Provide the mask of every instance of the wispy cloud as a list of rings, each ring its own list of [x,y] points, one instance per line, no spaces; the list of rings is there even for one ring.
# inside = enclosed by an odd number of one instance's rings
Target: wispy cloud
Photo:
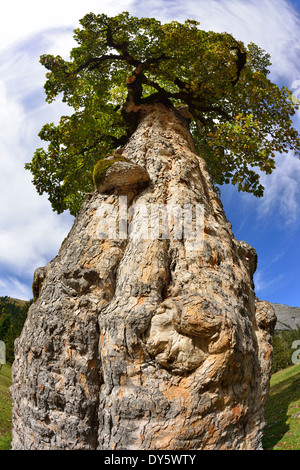
[[[259,270],[255,273],[254,278],[255,290],[257,295],[260,296],[261,293],[264,293],[265,296],[270,293],[274,292],[279,286],[282,287],[282,282],[284,278],[284,275],[282,274],[275,276],[262,270]]]
[[[31,299],[32,297],[32,291],[29,285],[30,284],[25,283],[14,277],[7,277],[4,281],[0,279],[0,295],[5,296],[8,292],[10,297],[18,299],[27,300]]]
[[[298,226],[300,211],[300,160],[291,153],[277,158],[277,169],[270,175],[261,175],[261,179],[262,183],[265,187],[265,191],[264,196],[257,205],[259,218],[271,216],[287,225],[290,228]]]
[[[74,1],[71,9],[69,3],[54,0],[47,5],[37,0],[19,2],[13,1],[1,3],[0,10],[0,202],[0,295],[9,295],[14,297],[27,298],[31,297],[31,285],[33,272],[37,267],[45,264],[54,257],[73,222],[73,218],[66,213],[59,216],[53,212],[46,196],[39,196],[31,182],[31,174],[24,169],[24,164],[30,161],[36,148],[43,146],[38,136],[39,129],[47,122],[57,122],[61,114],[66,114],[71,111],[59,101],[51,105],[46,104],[43,88],[46,70],[39,64],[39,56],[46,53],[59,54],[66,58],[74,45],[73,29],[79,26],[79,19],[91,11],[98,13],[116,14],[130,7],[132,1],[90,0],[86,2]]]
[[[0,55],[0,81],[0,207],[0,263],[1,271],[15,272],[17,276],[1,274],[0,295],[9,295],[22,298],[29,298],[31,289],[20,280],[32,275],[35,268],[48,262],[57,250],[69,230],[73,220],[68,214],[58,216],[52,212],[50,205],[46,197],[39,196],[31,182],[31,174],[24,169],[25,162],[30,161],[36,148],[42,144],[37,135],[42,124],[55,120],[64,108],[59,103],[55,108],[45,104],[41,94],[43,90],[44,72],[39,64],[37,47],[24,49],[17,42]],[[40,41],[40,48],[46,42]],[[40,34],[36,39],[44,39]]]
[[[116,0],[112,2],[111,0],[88,0],[84,1],[78,0],[73,0],[72,3],[66,1],[54,0],[46,3],[39,0],[28,0],[24,1],[16,0],[11,0],[8,2],[1,2],[0,11],[0,49],[4,49],[17,40],[26,38],[32,34],[39,33],[50,28],[66,27],[78,28],[78,20],[86,14],[90,12],[99,13],[105,13],[111,15],[130,9],[133,0]]]

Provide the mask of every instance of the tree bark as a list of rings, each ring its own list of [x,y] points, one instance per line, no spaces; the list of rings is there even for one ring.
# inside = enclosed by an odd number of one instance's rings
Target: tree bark
[[[271,368],[272,340],[275,318],[271,305],[255,298],[253,279],[257,261],[255,250],[244,242],[236,240],[212,185],[203,159],[197,154],[183,111],[159,104],[142,106],[140,124],[124,149],[122,156],[149,171],[150,183],[145,189],[101,194],[97,191],[88,196],[57,256],[44,268],[39,297],[31,307],[22,333],[16,343],[12,390],[13,402],[13,449],[174,449],[178,450],[215,449],[260,449]],[[185,204],[204,209],[203,230],[198,236],[201,246],[193,250],[186,236],[180,237],[172,225],[168,236],[135,237],[135,231],[123,238],[99,237],[99,225],[103,224],[99,210],[105,203],[120,210],[120,195],[127,198],[129,210],[128,222],[137,230],[149,223],[151,210],[156,205],[184,208]]]

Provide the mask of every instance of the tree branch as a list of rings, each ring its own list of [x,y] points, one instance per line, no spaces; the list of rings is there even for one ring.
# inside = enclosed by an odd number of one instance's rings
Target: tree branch
[[[110,25],[107,25],[107,32],[106,37],[107,41],[106,45],[115,49],[122,52],[121,57],[129,63],[129,64],[137,67],[141,62],[133,58],[128,51],[128,42],[126,41],[121,42],[123,43],[118,43],[114,41],[112,31]]]
[[[237,75],[236,79],[231,82],[234,87],[238,81],[239,81],[241,73],[244,68],[246,64],[247,57],[247,53],[245,52],[241,52],[240,48],[237,46],[233,47],[231,47],[231,50],[236,50],[237,52],[237,59],[236,63],[237,65]]]
[[[186,88],[187,84],[177,77],[174,80],[174,84],[178,86],[181,90]]]
[[[88,60],[87,60],[76,69],[73,73],[76,74],[83,70],[87,68],[91,70],[98,68],[104,61],[109,60],[126,60],[126,58],[125,57],[118,54],[107,54],[109,55],[104,55],[100,57],[89,58]]]
[[[176,77],[173,83],[178,86],[181,91],[175,92],[170,92],[161,87],[158,83],[154,82],[144,75],[144,71],[149,70],[153,64],[158,64],[160,61],[172,59],[164,53],[157,57],[149,57],[143,62],[132,57],[128,50],[128,42],[124,41],[120,43],[116,42],[113,37],[113,33],[110,25],[107,25],[106,34],[106,45],[119,51],[119,54],[107,54],[100,57],[89,58],[75,70],[75,74],[85,69],[93,70],[100,67],[102,63],[108,60],[122,60],[135,67],[135,69],[127,80],[128,95],[126,100],[127,104],[139,105],[145,102],[151,102],[151,100],[163,99],[169,101],[170,98],[182,100],[193,110],[197,112],[214,112],[231,121],[231,116],[219,106],[207,106],[197,103],[192,94],[187,91],[187,83]],[[238,47],[231,47],[237,50],[237,78],[231,83],[235,85],[239,79],[241,72],[245,65],[246,61],[246,53],[242,53]],[[143,91],[142,84],[145,84],[154,88],[157,92],[142,100],[142,95]]]

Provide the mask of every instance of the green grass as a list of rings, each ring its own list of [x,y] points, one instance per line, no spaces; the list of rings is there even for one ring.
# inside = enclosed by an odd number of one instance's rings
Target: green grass
[[[9,450],[11,446],[11,428],[12,424],[11,413],[12,408],[11,403],[11,397],[9,392],[9,388],[11,384],[11,367],[8,365],[3,365],[0,371],[0,450]]]
[[[272,375],[271,382],[271,387],[266,412],[267,424],[264,435],[263,446],[264,450],[300,450],[300,364],[286,368]]]

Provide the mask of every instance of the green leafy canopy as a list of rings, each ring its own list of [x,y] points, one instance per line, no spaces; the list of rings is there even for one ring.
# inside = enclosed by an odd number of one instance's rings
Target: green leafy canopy
[[[95,163],[114,149],[124,145],[137,126],[139,113],[128,112],[128,104],[167,102],[175,106],[187,104],[193,117],[190,128],[200,154],[206,160],[214,183],[220,185],[230,182],[237,185],[239,190],[249,192],[262,197],[264,188],[260,183],[258,170],[269,174],[274,170],[276,152],[284,153],[291,149],[299,156],[300,141],[299,135],[293,126],[292,118],[298,106],[287,88],[280,88],[268,79],[270,56],[253,43],[246,46],[228,34],[200,30],[198,22],[189,20],[181,23],[175,21],[165,24],[153,18],[136,18],[125,12],[114,17],[103,15],[87,14],[80,22],[80,27],[73,32],[78,45],[71,52],[68,61],[59,56],[41,55],[41,62],[47,69],[45,88],[47,102],[52,102],[58,96],[75,111],[69,116],[62,116],[58,125],[52,123],[44,125],[39,135],[42,140],[48,143],[48,147],[37,149],[31,162],[25,165],[33,174],[33,181],[39,193],[48,193],[53,209],[59,213],[67,209],[74,215],[78,212],[85,194],[93,189],[92,174]]]

